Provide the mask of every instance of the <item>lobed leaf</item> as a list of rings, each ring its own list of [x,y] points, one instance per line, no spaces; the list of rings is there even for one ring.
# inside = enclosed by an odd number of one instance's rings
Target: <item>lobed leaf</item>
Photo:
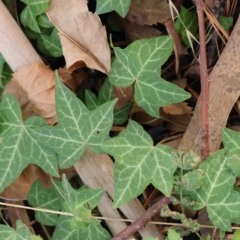
[[[240,193],[234,191],[233,186],[236,177],[233,173],[227,166],[228,157],[225,156],[224,150],[220,150],[211,156],[200,165],[200,169],[204,171],[205,176],[201,188],[197,189],[195,193],[195,199],[192,203],[193,205],[191,209],[198,210],[206,206],[209,218],[215,226],[225,231],[231,231],[231,223],[233,219],[237,218],[240,214]]]
[[[100,223],[95,224],[91,224],[88,229],[84,230],[80,229],[72,229],[70,225],[70,221],[71,217],[61,215],[58,219],[58,223],[53,234],[52,239],[53,240],[65,239],[72,240],[80,239],[89,240],[109,240],[111,237],[107,230],[103,228],[100,224]]]
[[[89,111],[86,107],[60,80],[58,74],[56,74],[56,108],[57,116],[59,120],[57,126],[53,127],[48,126],[36,129],[35,134],[35,138],[43,144],[50,147],[58,153],[59,164],[61,168],[67,168],[72,166],[83,155],[86,148],[87,147],[95,153],[104,153],[100,146],[105,140],[109,139],[109,132],[111,128],[113,119],[113,110],[116,100],[111,101],[104,104],[92,111]]]
[[[118,136],[112,139],[105,141],[102,146],[103,150],[115,157],[115,163],[114,178],[115,182],[114,193],[114,201],[113,205],[115,208],[123,204],[142,193],[146,186],[151,183],[158,189],[164,193],[165,196],[170,196],[173,185],[173,174],[177,167],[172,156],[172,150],[169,146],[161,145],[153,146],[153,142],[151,138],[143,129],[140,125],[130,119],[126,130],[122,131]]]
[[[52,210],[59,211],[61,207],[60,206],[59,197],[55,190],[53,189],[45,189],[39,181],[35,181],[32,185],[29,191],[28,196],[28,200],[29,204],[35,207]],[[41,223],[45,225],[51,226],[55,226],[57,224],[58,216],[55,214],[44,212],[36,211],[35,216],[36,220]]]
[[[138,105],[143,108],[146,112],[155,117],[159,117],[159,107],[182,101],[190,97],[190,94],[181,89],[175,85],[168,82],[162,79],[159,74],[160,68],[166,61],[171,54],[172,50],[172,41],[170,37],[164,36],[150,39],[137,40],[126,48],[125,49],[115,48],[114,49],[116,56],[112,64],[112,68],[110,73],[109,80],[115,85],[121,87],[127,87],[134,83],[134,97]]]
[[[0,130],[1,128],[0,137],[0,162],[1,166],[0,171],[1,178],[0,179],[0,193],[10,184],[17,179],[23,170],[31,163],[35,164],[40,167],[46,172],[55,176],[58,176],[56,153],[38,142],[32,134],[34,130],[46,125],[45,121],[41,119],[36,117],[32,117],[28,119],[24,125],[22,119],[21,110],[19,104],[15,98],[11,94],[6,94],[0,106]]]
[[[64,208],[65,210],[74,214],[74,217],[71,218],[70,223],[70,224],[72,228],[87,230],[91,225],[98,224],[100,221],[92,217],[91,213],[91,209],[95,208],[99,202],[103,195],[105,191],[104,189],[84,189],[80,188],[79,190],[74,190],[68,182],[65,176],[64,174],[62,183],[65,199]]]
[[[114,85],[110,82],[108,78],[107,78],[101,88],[99,92],[98,98],[95,94],[88,90],[86,90],[85,94],[86,106],[87,106],[89,110],[93,110],[97,108],[99,106],[113,99],[114,91]],[[123,107],[117,110],[114,110],[113,117],[113,124],[120,125],[127,121],[129,114],[132,108],[132,103],[129,102]]]
[[[7,239],[16,240],[42,240],[42,238],[38,236],[34,235],[32,235],[27,226],[23,224],[20,220],[17,220],[16,225],[16,230],[14,229],[9,226],[5,225],[0,225],[0,235],[1,235],[0,239],[9,240]]]

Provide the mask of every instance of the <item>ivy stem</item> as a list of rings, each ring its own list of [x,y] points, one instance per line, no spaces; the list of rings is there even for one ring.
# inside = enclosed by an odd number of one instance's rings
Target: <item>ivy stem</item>
[[[164,197],[162,198],[154,204],[148,209],[133,223],[121,232],[111,239],[112,240],[121,240],[126,239],[132,235],[140,229],[144,227],[151,219],[154,215],[158,214],[163,206],[166,205],[170,204],[171,202],[169,197]]]
[[[207,67],[206,45],[205,38],[205,29],[204,18],[204,14],[202,6],[203,3],[202,0],[196,0],[197,13],[198,17],[199,31],[200,49],[199,64],[200,68],[201,90],[201,156],[203,160],[207,158],[209,155],[209,135],[208,122],[208,118],[209,86],[209,81]]]

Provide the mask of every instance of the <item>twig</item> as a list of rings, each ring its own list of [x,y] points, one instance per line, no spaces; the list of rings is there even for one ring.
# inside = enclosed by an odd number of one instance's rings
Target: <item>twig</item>
[[[209,85],[207,67],[206,49],[205,36],[204,14],[202,6],[202,0],[196,0],[197,11],[198,17],[199,28],[200,48],[200,56],[199,63],[200,67],[201,87],[201,95],[202,99],[201,104],[201,156],[203,160],[207,158],[209,155],[209,139],[208,118],[208,107]]]
[[[164,205],[168,205],[171,202],[169,197],[164,197],[159,200],[159,201],[152,205],[149,209],[145,211],[143,215],[128,227],[111,239],[112,240],[121,240],[126,239],[130,236],[132,235],[140,229],[144,227],[150,220],[151,218],[159,212]]]

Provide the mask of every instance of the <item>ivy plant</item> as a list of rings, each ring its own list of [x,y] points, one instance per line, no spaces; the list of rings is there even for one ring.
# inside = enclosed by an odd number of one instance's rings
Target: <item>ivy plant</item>
[[[92,91],[86,90],[85,96],[86,106],[87,106],[89,110],[93,110],[105,103],[112,100],[113,99],[114,91],[114,85],[110,82],[108,78],[104,81],[104,82],[99,92],[98,98]],[[132,108],[132,103],[130,102],[128,102],[125,106],[117,110],[114,110],[113,117],[113,124],[120,125],[124,123],[128,118],[128,116]]]
[[[172,203],[179,204],[191,210],[199,210],[206,207],[207,213],[214,226],[220,229],[221,233],[232,230],[232,223],[240,223],[240,194],[234,186],[236,178],[240,176],[240,134],[224,128],[222,134],[224,149],[217,151],[203,162],[199,156],[192,152],[184,153],[162,144],[154,145],[150,135],[146,132],[140,124],[132,120],[127,121],[132,106],[132,102],[118,110],[113,110],[118,99],[114,99],[114,87],[128,87],[134,84],[134,98],[136,103],[150,115],[156,118],[160,116],[159,108],[164,106],[183,101],[189,98],[190,94],[177,86],[161,78],[161,69],[173,52],[173,44],[171,38],[167,36],[162,36],[149,39],[137,40],[125,48],[114,47],[115,58],[112,63],[110,74],[100,89],[98,96],[86,90],[85,95],[86,105],[71,92],[69,88],[62,83],[56,70],[56,83],[55,99],[58,122],[56,126],[48,126],[42,117],[32,117],[23,123],[20,105],[12,95],[6,93],[0,104],[0,158],[1,168],[0,191],[2,191],[17,179],[24,169],[31,163],[36,165],[53,177],[59,177],[58,168],[68,168],[73,166],[83,155],[86,150],[99,154],[106,153],[112,156],[115,162],[114,177],[114,192],[113,207],[117,208],[141,194],[150,183],[167,197],[171,197]],[[71,186],[64,174],[61,181],[52,180],[52,189],[45,189],[38,180],[32,185],[28,195],[28,201],[31,206],[36,208],[36,220],[42,224],[55,227],[52,237],[53,240],[70,239],[83,239],[106,240],[111,238],[110,233],[101,225],[101,221],[94,217],[92,213],[105,193],[105,189],[93,189],[83,186],[77,190]],[[25,32],[28,37],[35,40],[42,52],[56,57],[62,54],[59,40],[57,36],[57,31],[48,20],[45,13],[48,7],[49,1],[21,0],[26,5],[20,17]],[[182,235],[199,230],[199,224],[188,218],[182,213],[173,212],[166,205],[161,212],[162,217],[170,217],[181,222],[187,227],[187,231],[175,230],[169,230],[167,240],[182,239]],[[175,28],[181,35],[186,46],[190,47],[187,30],[196,36],[196,15],[182,7],[179,20],[175,22]],[[33,236],[25,225],[17,221],[15,230],[5,225],[0,225],[0,238],[7,239],[42,239],[38,236]],[[96,12],[100,14],[115,10],[123,17],[127,14],[131,1],[98,0]],[[2,89],[10,78],[11,72],[5,61],[1,55],[0,60],[0,85]],[[113,124],[122,124],[127,122],[126,129],[114,137],[110,137],[111,128]],[[224,18],[223,23],[227,28],[231,24]],[[236,231],[234,238],[238,235]]]

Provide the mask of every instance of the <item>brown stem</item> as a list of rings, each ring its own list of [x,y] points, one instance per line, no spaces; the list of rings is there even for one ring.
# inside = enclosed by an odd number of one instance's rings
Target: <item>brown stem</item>
[[[165,205],[167,205],[171,202],[169,197],[164,197],[159,200],[159,201],[152,205],[149,209],[145,211],[143,215],[128,227],[111,239],[112,240],[122,240],[127,238],[132,235],[140,229],[144,227],[150,220],[153,216],[160,212],[161,208]]]
[[[196,0],[197,11],[198,17],[199,28],[200,48],[200,56],[199,63],[200,67],[201,89],[201,121],[201,156],[203,160],[207,158],[209,155],[209,140],[208,119],[208,107],[209,85],[207,67],[206,47],[205,38],[205,29],[204,18],[204,14],[202,6],[202,0]]]

